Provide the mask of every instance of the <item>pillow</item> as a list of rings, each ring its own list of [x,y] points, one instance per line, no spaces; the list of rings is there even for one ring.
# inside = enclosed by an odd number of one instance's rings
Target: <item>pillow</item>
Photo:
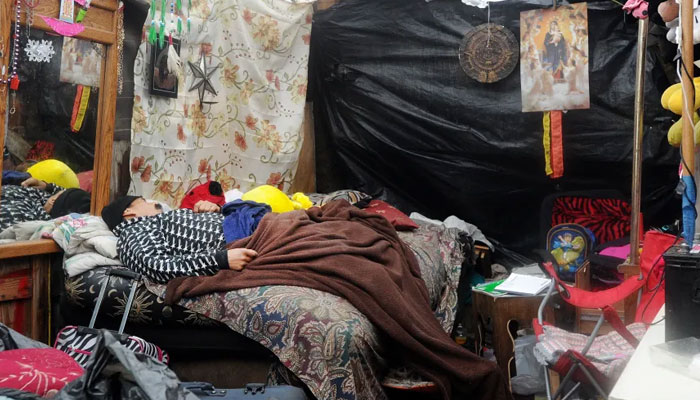
[[[339,190],[326,195],[317,203],[313,200],[316,198],[312,195],[308,196],[314,201],[314,205],[318,206],[322,206],[331,202],[335,200],[343,199],[356,206],[360,203],[365,200],[369,200],[371,196],[365,193],[355,190],[344,189],[346,190]]]
[[[61,390],[65,385],[81,376],[83,371],[79,364],[72,358],[59,350],[51,348],[43,348],[39,349],[19,349],[0,352],[0,387],[16,389],[33,393],[43,397],[51,397]]]
[[[364,210],[368,212],[378,214],[383,216],[398,230],[412,230],[418,228],[418,225],[410,219],[407,215],[384,201],[378,200],[372,200]]]
[[[94,175],[92,170],[88,170],[90,171],[85,171],[77,174],[78,182],[79,180],[79,185],[81,189],[87,192],[91,192],[92,191],[93,183],[93,179]]]

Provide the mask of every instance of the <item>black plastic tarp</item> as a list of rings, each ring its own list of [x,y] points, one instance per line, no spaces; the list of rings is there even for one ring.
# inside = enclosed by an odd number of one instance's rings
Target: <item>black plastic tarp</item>
[[[437,219],[453,214],[477,225],[488,235],[523,253],[538,246],[540,204],[546,195],[559,191],[617,189],[629,196],[631,181],[637,22],[612,2],[588,3],[591,109],[565,112],[563,119],[565,177],[553,181],[544,172],[542,112],[522,113],[519,64],[511,75],[497,83],[483,84],[468,78],[459,65],[458,51],[463,34],[476,26],[487,22],[487,10],[468,6],[457,0],[343,0],[329,9],[315,13],[313,25],[310,65],[311,96],[314,108],[319,192],[350,187],[381,195],[405,212],[417,211]],[[650,33],[646,71],[643,206],[646,222],[657,225],[674,221],[681,207],[672,193],[677,183],[678,152],[667,144],[666,133],[674,116],[659,106],[660,95],[673,73],[673,49],[662,40],[664,32],[655,26]],[[519,37],[519,12],[551,6],[551,1],[507,1],[491,4],[490,22],[504,25]]]

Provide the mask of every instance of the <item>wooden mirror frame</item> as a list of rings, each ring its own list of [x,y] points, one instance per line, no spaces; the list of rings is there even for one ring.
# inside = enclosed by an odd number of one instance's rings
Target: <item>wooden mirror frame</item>
[[[105,45],[104,63],[101,72],[93,168],[93,186],[91,200],[91,214],[98,216],[104,206],[108,204],[110,196],[110,185],[113,141],[116,107],[118,64],[118,21],[119,15],[118,0],[93,0],[89,9],[82,23],[85,27],[84,31],[74,37]],[[53,240],[42,239],[0,245],[0,265],[3,259],[59,252],[60,249]],[[60,0],[42,0],[36,9],[32,28],[52,32],[52,30],[40,16],[57,18],[60,10]],[[15,0],[0,0],[0,34],[6,44],[10,44],[11,23],[15,22]],[[7,98],[11,91],[8,86],[5,91],[0,93],[0,148],[3,148],[6,136]],[[9,45],[2,58],[2,65],[8,65],[10,54]],[[20,23],[25,24],[26,15],[22,13]],[[75,16],[79,9],[76,5]],[[0,173],[3,167],[0,163]]]

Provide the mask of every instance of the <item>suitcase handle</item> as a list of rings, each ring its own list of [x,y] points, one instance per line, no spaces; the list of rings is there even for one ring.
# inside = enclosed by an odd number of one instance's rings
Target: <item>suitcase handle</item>
[[[123,333],[128,317],[130,313],[138,283],[141,277],[141,275],[132,271],[119,268],[110,268],[107,272],[105,278],[102,283],[95,306],[88,327],[93,329],[105,294],[108,283],[113,275],[119,276],[128,279],[132,280],[129,296],[126,303],[123,315],[118,332],[119,334]]]
[[[108,271],[108,275],[112,276],[113,275],[119,276],[127,279],[136,280],[140,280],[141,276],[140,274],[130,270],[121,268],[112,268]]]
[[[226,395],[227,391],[225,390],[219,390],[214,387],[211,383],[203,382],[184,382],[179,385],[185,389],[191,391],[200,391],[212,396],[222,397]]]
[[[259,393],[263,394],[265,391],[266,386],[265,384],[255,383],[248,383],[247,385],[246,383],[244,390],[244,394],[248,394],[246,393],[250,392],[253,394]]]

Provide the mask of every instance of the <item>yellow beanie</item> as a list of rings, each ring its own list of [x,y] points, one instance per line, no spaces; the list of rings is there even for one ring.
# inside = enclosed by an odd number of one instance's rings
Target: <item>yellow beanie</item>
[[[37,163],[26,170],[34,178],[66,188],[79,188],[79,181],[76,174],[65,164],[62,162],[57,160],[49,159]]]

